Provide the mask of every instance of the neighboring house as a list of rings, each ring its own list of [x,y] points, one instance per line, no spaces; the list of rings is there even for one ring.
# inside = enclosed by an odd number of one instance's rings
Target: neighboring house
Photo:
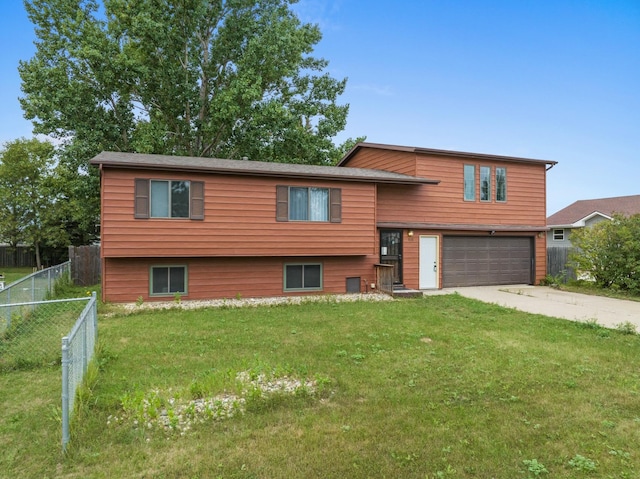
[[[547,247],[571,247],[571,232],[578,228],[590,227],[602,221],[611,220],[612,216],[616,213],[628,216],[635,214],[640,214],[640,195],[625,196],[577,201],[547,218],[547,225],[549,229],[547,240]]]
[[[101,169],[102,299],[115,302],[171,299],[176,293],[187,299],[250,297],[371,291],[375,287],[378,264],[393,268],[393,282],[416,289],[471,285],[536,283],[546,275],[546,170],[556,163],[552,161],[359,143],[334,167],[233,160],[103,152],[90,161]]]

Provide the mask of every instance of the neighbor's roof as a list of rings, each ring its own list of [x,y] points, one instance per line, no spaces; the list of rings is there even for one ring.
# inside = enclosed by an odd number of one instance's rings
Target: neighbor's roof
[[[367,148],[389,150],[399,152],[406,152],[420,154],[427,154],[437,156],[444,156],[485,161],[499,161],[523,163],[539,163],[552,166],[558,163],[556,161],[536,159],[477,153],[455,151],[416,147],[412,147],[373,143],[361,142],[353,147],[343,158],[338,164],[340,166],[346,165],[356,153],[358,151],[363,148]]]
[[[204,173],[213,173],[252,176],[261,176],[291,178],[306,178],[347,181],[399,184],[438,184],[439,180],[430,179],[373,169],[336,167],[241,160],[145,154],[132,153],[102,152],[93,158],[90,163],[94,165],[123,168],[155,170],[192,171]]]
[[[585,200],[577,201],[552,215],[547,218],[547,226],[556,226],[577,227],[584,226],[584,222],[594,216],[599,215],[609,218],[615,213],[621,214],[627,216],[640,213],[640,195],[625,196]]]

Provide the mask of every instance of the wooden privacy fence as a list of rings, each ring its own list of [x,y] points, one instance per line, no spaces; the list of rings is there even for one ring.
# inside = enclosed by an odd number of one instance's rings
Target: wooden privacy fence
[[[16,248],[12,248],[7,245],[0,245],[0,268],[15,267],[31,267],[35,266],[35,254],[31,248],[24,246],[19,246]]]
[[[73,284],[83,286],[90,286],[100,283],[101,272],[100,249],[100,245],[90,245],[88,246],[69,246],[69,259],[71,262],[71,277]]]
[[[556,246],[547,248],[547,275],[556,277],[560,275],[564,276],[564,281],[571,279],[576,279],[575,271],[569,266],[569,256],[573,249],[574,248],[569,247]]]

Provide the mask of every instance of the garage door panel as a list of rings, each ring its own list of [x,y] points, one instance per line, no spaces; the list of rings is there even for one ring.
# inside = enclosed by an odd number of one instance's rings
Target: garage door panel
[[[532,265],[532,242],[530,237],[479,237],[445,236],[443,240],[443,287],[528,283],[531,281]]]

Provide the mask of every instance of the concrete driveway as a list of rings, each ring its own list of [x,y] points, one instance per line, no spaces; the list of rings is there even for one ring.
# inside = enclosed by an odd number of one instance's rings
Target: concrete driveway
[[[640,333],[640,302],[624,300],[566,292],[547,287],[526,285],[520,286],[491,286],[451,288],[435,291],[425,291],[425,295],[434,294],[446,294],[456,292],[463,296],[531,313],[577,321],[591,321],[596,320],[599,325],[611,328],[623,323],[629,322],[635,324]]]

